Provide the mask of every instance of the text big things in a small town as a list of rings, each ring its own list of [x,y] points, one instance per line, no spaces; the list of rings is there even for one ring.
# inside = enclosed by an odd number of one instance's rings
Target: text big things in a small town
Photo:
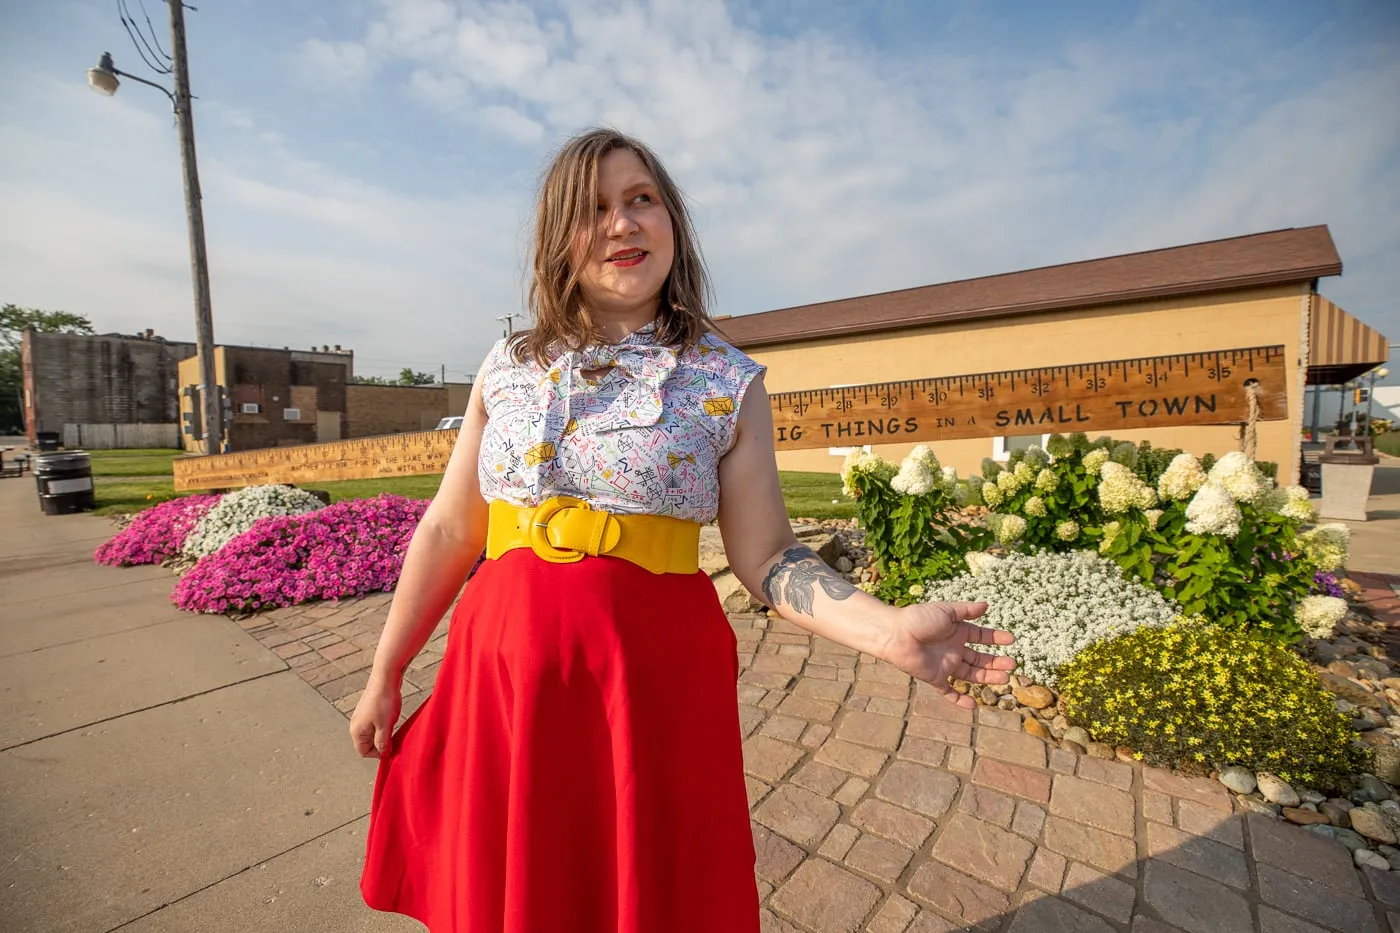
[[[838,446],[908,443],[1021,434],[1081,431],[1110,433],[1129,429],[1279,420],[1287,417],[1285,348],[1280,345],[1073,364],[774,393],[770,398],[778,451]],[[178,459],[174,462],[176,490],[233,488],[262,483],[294,483],[442,473],[458,431],[442,430]]]

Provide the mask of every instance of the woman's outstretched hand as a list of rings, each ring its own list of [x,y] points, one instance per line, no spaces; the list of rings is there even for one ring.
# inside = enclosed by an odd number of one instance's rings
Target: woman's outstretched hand
[[[1010,632],[976,625],[970,621],[983,615],[987,607],[985,603],[947,602],[930,602],[911,605],[897,610],[882,658],[896,667],[925,682],[951,702],[962,708],[973,708],[976,704],[972,697],[958,694],[950,684],[953,679],[976,683],[1003,684],[1009,682],[1009,673],[1017,664],[1012,658],[976,650],[969,645],[1011,645],[1015,639]]]

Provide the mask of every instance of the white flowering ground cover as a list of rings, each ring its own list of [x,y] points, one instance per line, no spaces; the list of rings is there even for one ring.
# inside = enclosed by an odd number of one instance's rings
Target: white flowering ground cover
[[[324,504],[309,492],[291,487],[279,485],[261,485],[244,488],[224,495],[217,504],[206,513],[184,542],[182,553],[186,558],[197,559],[214,554],[235,537],[251,529],[256,522],[263,518],[303,514],[321,508]]]
[[[986,601],[989,607],[981,623],[1013,632],[1017,640],[1013,646],[995,649],[1019,660],[1019,672],[1046,686],[1055,686],[1057,670],[1092,643],[1147,625],[1158,626],[1169,624],[1179,611],[1158,593],[1126,578],[1117,564],[1089,550],[1066,553],[1010,554],[999,559],[986,554],[968,555],[974,572],[924,586],[924,597],[930,601]]]

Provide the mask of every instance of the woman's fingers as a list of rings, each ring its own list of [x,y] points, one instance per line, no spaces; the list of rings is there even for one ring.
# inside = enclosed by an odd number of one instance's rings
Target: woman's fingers
[[[1015,643],[1015,637],[1008,631],[986,627],[964,622],[959,633],[959,640],[965,644],[1009,645]]]

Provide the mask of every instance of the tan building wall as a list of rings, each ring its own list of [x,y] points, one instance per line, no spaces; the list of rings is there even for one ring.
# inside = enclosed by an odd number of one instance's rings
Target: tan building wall
[[[471,389],[471,384],[453,383],[445,385],[413,386],[388,386],[353,384],[348,387],[348,437],[366,437],[427,430],[432,430],[443,417],[460,415],[465,412]]]
[[[895,332],[755,347],[748,353],[769,368],[765,383],[770,392],[823,388],[839,384],[858,384],[1258,346],[1285,346],[1289,419],[1259,424],[1257,458],[1278,463],[1282,481],[1297,476],[1302,416],[1304,339],[1312,290],[1306,285],[1287,285],[1200,296],[1119,304],[1095,308],[937,325]],[[1193,426],[1116,432],[1112,436],[1134,441],[1149,440],[1155,447],[1184,449],[1198,455],[1239,449],[1237,426]],[[938,442],[931,445],[941,462],[966,475],[979,469],[983,458],[994,455],[993,437]],[[845,457],[822,448],[778,453],[779,469],[838,472]],[[889,460],[903,459],[913,444],[890,444],[871,448]]]

